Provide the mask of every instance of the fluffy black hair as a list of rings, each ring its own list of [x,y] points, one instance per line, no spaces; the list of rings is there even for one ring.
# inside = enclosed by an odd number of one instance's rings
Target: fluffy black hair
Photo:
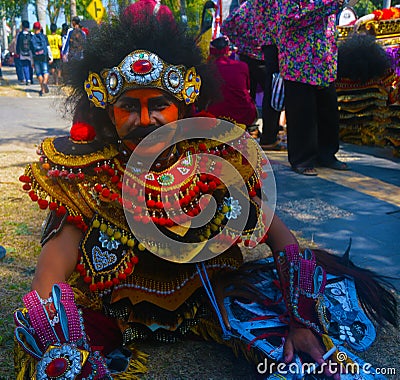
[[[384,75],[391,67],[390,59],[383,48],[377,43],[374,36],[363,34],[354,34],[349,38],[347,39],[339,45],[338,57],[338,79],[347,78],[357,81],[365,82],[369,80],[378,78]]]
[[[143,49],[155,53],[165,61],[171,64],[183,65],[188,68],[194,66],[202,80],[199,99],[196,105],[199,109],[204,109],[207,103],[219,97],[217,71],[212,64],[205,63],[194,38],[182,24],[173,23],[169,20],[157,19],[151,14],[142,14],[135,18],[121,13],[118,18],[103,24],[91,32],[87,39],[84,50],[84,58],[79,61],[68,62],[65,69],[65,84],[73,91],[67,101],[67,108],[75,113],[75,121],[84,121],[95,124],[96,130],[99,123],[103,125],[103,129],[114,130],[104,118],[108,118],[105,111],[92,106],[87,98],[83,85],[90,72],[100,73],[103,69],[115,67],[131,52],[138,49]],[[189,116],[189,111],[194,107],[182,105],[188,110],[184,114]]]

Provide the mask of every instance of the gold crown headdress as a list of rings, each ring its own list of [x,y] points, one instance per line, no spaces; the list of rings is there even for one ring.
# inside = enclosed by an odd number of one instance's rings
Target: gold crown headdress
[[[169,93],[178,100],[190,104],[194,102],[198,96],[201,83],[201,79],[194,67],[187,69],[182,65],[172,65],[167,63],[154,53],[144,50],[136,50],[127,55],[117,67],[101,71],[100,75],[96,73],[90,72],[88,79],[84,82],[84,87],[90,101],[92,101],[96,107],[105,108],[107,104],[113,104],[125,90],[145,87],[156,88],[163,90]]]

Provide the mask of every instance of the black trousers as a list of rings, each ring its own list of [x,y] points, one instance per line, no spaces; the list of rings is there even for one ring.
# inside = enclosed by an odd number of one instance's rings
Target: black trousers
[[[255,99],[258,84],[263,90],[264,94],[262,104],[262,110],[263,132],[260,138],[260,144],[272,144],[276,142],[279,129],[279,122],[280,112],[274,110],[271,106],[271,98],[272,74],[279,71],[277,46],[273,45],[263,46],[264,60],[265,61],[254,59],[246,55],[240,54],[240,60],[248,64],[250,76],[250,93],[252,98]]]
[[[307,84],[285,80],[285,105],[287,125],[288,153],[288,157],[289,161],[292,166],[309,167],[313,167],[317,164],[329,164],[336,160],[335,155],[339,149],[339,116],[336,89],[334,83],[324,88]]]
[[[264,54],[265,70],[265,80],[264,93],[262,105],[262,109],[263,131],[260,140],[260,145],[269,145],[275,143],[277,140],[277,136],[279,132],[279,124],[280,112],[275,110],[271,107],[272,85],[272,79],[273,73],[279,72],[278,51],[276,45],[269,45],[262,48]]]
[[[263,90],[264,89],[265,81],[265,68],[264,61],[252,58],[244,54],[239,54],[240,60],[248,65],[250,77],[250,94],[254,101],[255,100],[257,88],[259,84]]]

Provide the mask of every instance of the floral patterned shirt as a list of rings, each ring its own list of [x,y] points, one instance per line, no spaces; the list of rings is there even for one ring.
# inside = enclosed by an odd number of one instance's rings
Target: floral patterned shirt
[[[335,22],[336,13],[339,6],[337,0],[277,0],[279,10],[277,16],[279,32],[279,43],[278,41],[280,71],[284,79],[320,86],[327,86],[336,79],[337,71],[337,34]]]
[[[268,45],[275,44],[276,28],[276,23],[275,19],[276,13],[276,4],[275,0],[248,0],[235,10],[226,18],[221,27],[221,33],[227,35],[231,41],[238,49],[239,53],[244,54],[256,59],[263,60],[263,55],[261,48],[264,45]]]

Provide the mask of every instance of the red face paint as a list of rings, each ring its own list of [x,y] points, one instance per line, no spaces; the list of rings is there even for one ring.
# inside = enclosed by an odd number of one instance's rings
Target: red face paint
[[[147,135],[155,130],[159,127],[177,120],[179,116],[179,111],[177,103],[160,90],[147,88],[148,89],[136,89],[127,91],[120,96],[117,101],[112,107],[112,115],[117,133],[120,138],[129,149],[134,150],[139,142]],[[171,133],[163,134],[151,150],[153,151],[157,148],[162,152],[163,150],[161,145],[165,146],[175,136],[175,131],[171,129]]]

